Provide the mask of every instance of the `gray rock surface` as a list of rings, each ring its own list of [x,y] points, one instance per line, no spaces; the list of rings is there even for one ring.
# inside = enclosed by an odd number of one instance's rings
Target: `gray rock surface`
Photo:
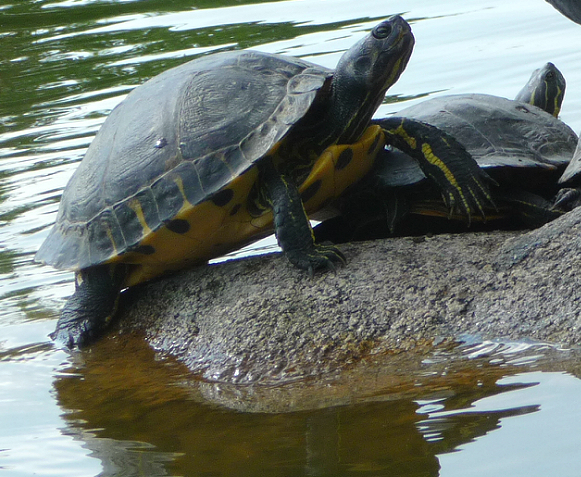
[[[529,339],[571,345],[581,344],[581,231],[581,207],[546,226],[528,233],[502,232],[390,239],[341,246],[349,264],[335,272],[318,274],[313,278],[294,268],[279,254],[248,258],[194,269],[135,288],[126,293],[120,311],[120,333],[142,331],[153,347],[184,362],[192,372],[206,379],[234,383],[278,383],[338,371],[369,355],[421,348],[443,340],[456,340],[463,334],[475,334],[485,338]]]

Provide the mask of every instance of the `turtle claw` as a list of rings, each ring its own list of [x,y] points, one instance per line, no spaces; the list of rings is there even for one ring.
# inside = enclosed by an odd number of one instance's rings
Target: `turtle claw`
[[[495,187],[500,185],[480,168],[480,177],[483,181],[475,180],[477,188],[475,192],[471,187],[470,190],[471,196],[483,220],[486,221],[486,209],[492,209],[497,212],[498,208],[495,203],[489,189],[487,183]]]
[[[486,183],[488,181],[497,184],[484,171],[475,169],[472,174],[470,174],[455,186],[450,185],[445,188],[449,196],[444,195],[444,199],[449,210],[450,217],[455,213],[465,216],[469,226],[472,221],[472,217],[478,215],[486,222],[487,216],[486,211],[491,209],[498,210]]]
[[[68,299],[62,311],[55,330],[50,336],[58,346],[69,349],[82,348],[93,342],[103,334],[111,322],[116,309],[121,284],[126,274],[126,267],[117,265],[102,265],[84,269],[77,272],[75,293]]]
[[[57,347],[70,350],[77,348],[81,349],[85,347],[90,343],[96,340],[101,334],[99,328],[95,328],[89,320],[79,321],[80,320],[70,321],[66,321],[61,319],[58,323],[55,331],[48,336],[56,343]]]
[[[71,350],[75,347],[75,343],[80,342],[80,335],[69,333],[62,329],[59,328],[53,332],[48,335],[55,343],[58,348],[62,348],[64,349]]]
[[[560,189],[555,198],[552,208],[554,210],[558,210],[569,211],[581,205],[581,189],[575,188],[564,188]]]
[[[65,305],[60,318],[57,323],[55,331],[49,335],[58,347],[65,349],[72,350],[76,348],[83,348],[95,341],[103,334],[109,323],[111,321],[110,316],[94,315],[87,313],[85,308],[81,307],[85,303],[74,294]]]
[[[325,245],[313,244],[313,246],[307,250],[293,250],[285,252],[287,257],[291,263],[301,269],[306,270],[310,277],[314,277],[315,272],[319,270],[330,271],[336,271],[337,264],[346,265],[346,259],[343,253],[337,248],[331,245]]]

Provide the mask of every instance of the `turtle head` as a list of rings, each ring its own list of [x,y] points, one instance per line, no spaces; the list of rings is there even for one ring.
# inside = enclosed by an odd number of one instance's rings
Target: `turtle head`
[[[542,109],[556,117],[558,117],[564,97],[566,82],[562,74],[554,64],[549,62],[542,67],[533,72],[530,79],[520,92],[516,96],[516,100],[536,106]]]
[[[406,66],[413,49],[414,41],[410,26],[401,16],[393,16],[374,27],[372,31],[347,51],[341,58],[336,68],[333,78],[333,103],[339,111],[340,120],[346,125],[338,143],[350,143],[356,141],[366,128],[374,113],[382,101],[388,88],[396,82]]]

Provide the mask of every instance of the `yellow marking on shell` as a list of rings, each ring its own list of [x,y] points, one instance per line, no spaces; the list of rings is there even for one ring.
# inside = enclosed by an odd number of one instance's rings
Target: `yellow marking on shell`
[[[140,203],[137,199],[132,199],[128,204],[129,208],[133,210],[137,217],[143,229],[143,235],[146,236],[152,233],[152,231],[147,223]]]
[[[194,206],[189,202],[185,193],[185,190],[182,178],[178,176],[174,178],[174,182],[175,182],[182,196],[184,204],[181,210],[184,210],[184,208],[190,208]]]
[[[200,204],[188,212],[188,221],[193,225],[188,232],[185,233],[184,236],[202,242],[209,236],[219,229],[224,220],[227,216],[227,210],[214,204],[213,202],[208,200]]]
[[[139,263],[132,266],[128,271],[122,286],[123,288],[135,286],[136,285],[150,280],[161,275],[170,270],[163,268],[156,264],[152,265],[149,264]]]
[[[134,264],[123,286],[132,286],[151,279],[164,273],[203,263],[210,259],[222,255],[269,234],[273,228],[272,210],[267,209],[257,217],[248,211],[248,202],[252,189],[258,178],[258,168],[254,167],[232,181],[228,186],[235,194],[225,207],[219,207],[210,200],[193,206],[187,199],[182,179],[176,176],[175,181],[183,198],[183,206],[172,220],[186,220],[190,225],[190,229],[183,234],[173,232],[166,227],[162,227],[150,234],[146,235],[140,245],[151,245],[156,253],[149,255],[127,253],[120,256],[122,261]],[[383,133],[380,127],[374,126],[367,130],[359,142],[353,145],[336,146],[328,149],[318,158],[308,180],[318,180],[319,174],[323,178],[331,177],[331,188],[324,194],[320,194],[316,202],[308,202],[309,209],[314,210],[322,204],[324,200],[338,196],[346,187],[365,175],[372,165],[377,153],[384,145]],[[337,171],[335,167],[340,153],[348,148],[352,148],[354,156],[344,169]],[[310,185],[306,180],[301,188]],[[276,151],[278,145],[274,145],[272,153]],[[370,151],[371,147],[376,141],[377,145]],[[136,214],[142,209],[136,206]]]
[[[273,215],[271,210],[268,210],[262,215],[258,217],[251,217],[248,223],[255,231],[264,229],[268,227],[272,227],[273,219]]]
[[[336,145],[328,147],[320,156],[315,163],[309,175],[298,189],[301,194],[318,182],[321,182],[317,192],[306,200],[304,206],[308,213],[312,213],[318,210],[327,200],[337,198],[344,192],[346,188],[363,178],[370,170],[380,149],[385,146],[385,137],[381,127],[375,125],[369,127],[358,142],[350,145]],[[353,155],[349,163],[342,170],[336,167],[341,154],[348,149],[352,150]],[[375,147],[370,150],[374,143]]]
[[[320,156],[314,165],[309,175],[299,188],[299,194],[303,194],[308,188],[317,186],[318,190],[311,198],[307,199],[303,205],[310,212],[318,209],[322,203],[335,194],[334,173],[334,166],[338,156],[343,149],[338,146],[332,146],[324,151]]]
[[[113,252],[112,257],[117,257],[119,253],[118,254],[118,249],[117,247],[112,233],[110,227],[107,226],[106,229],[106,233],[111,243],[113,248]]]
[[[176,178],[176,183],[184,198],[183,206],[173,219],[187,221],[191,228],[183,234],[173,232],[166,227],[162,227],[144,239],[140,244],[153,246],[157,252],[151,255],[123,254],[123,261],[136,264],[129,273],[124,286],[132,286],[151,279],[164,273],[203,263],[212,258],[222,255],[240,247],[271,232],[273,219],[271,211],[267,211],[259,217],[252,217],[246,206],[251,190],[258,177],[258,168],[252,168],[227,185],[234,191],[234,196],[226,207],[219,207],[210,200],[194,206],[186,200],[181,179]],[[231,216],[232,209],[238,206],[237,212]]]

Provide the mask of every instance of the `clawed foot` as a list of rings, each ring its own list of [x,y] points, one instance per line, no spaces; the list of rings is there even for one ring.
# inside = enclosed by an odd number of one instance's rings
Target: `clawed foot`
[[[110,321],[109,317],[104,318],[89,317],[79,316],[79,310],[73,310],[71,305],[75,305],[76,302],[69,300],[64,309],[57,323],[55,331],[50,334],[50,338],[60,347],[71,349],[78,348],[82,348],[95,341],[103,334]]]
[[[465,216],[469,224],[473,216],[480,215],[484,221],[487,218],[486,211],[497,210],[495,203],[489,190],[487,182],[495,183],[484,171],[475,169],[463,177],[462,180],[455,183],[449,182],[442,190],[443,197],[451,215],[456,211]]]
[[[467,216],[469,223],[473,215],[480,214],[485,220],[486,216],[485,210],[496,209],[487,184],[495,183],[480,167],[463,145],[453,137],[442,130],[425,122],[399,117],[388,117],[374,122],[382,127],[387,138],[387,142],[398,148],[417,160],[424,174],[440,189],[451,214],[456,211]]]
[[[116,310],[120,287],[122,281],[126,273],[125,266],[101,265],[81,270],[76,273],[76,285],[75,292],[68,300],[57,323],[56,330],[50,336],[58,345],[71,349],[76,347],[80,348],[89,344],[101,336],[109,325]]]
[[[71,350],[77,347],[81,348],[93,341],[98,337],[100,333],[95,333],[87,321],[85,321],[78,323],[64,322],[62,318],[60,318],[57,324],[56,330],[50,334],[50,338],[59,346]]]
[[[336,246],[315,244],[307,250],[292,250],[284,252],[291,263],[299,268],[307,271],[312,278],[316,270],[328,270],[335,271],[337,264],[342,265],[346,265],[346,259],[342,252]]]
[[[564,211],[569,211],[581,205],[581,190],[576,188],[564,188],[559,190],[554,200],[553,209],[556,209]]]

